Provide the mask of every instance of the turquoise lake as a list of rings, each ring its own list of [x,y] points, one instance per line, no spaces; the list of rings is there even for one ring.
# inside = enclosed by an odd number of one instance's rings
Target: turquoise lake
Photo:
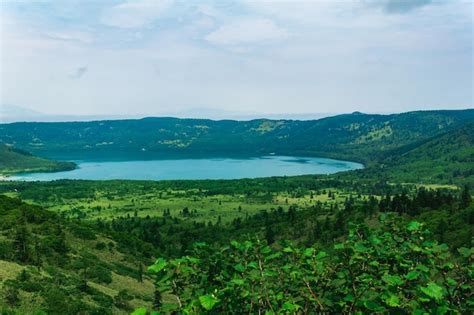
[[[275,156],[265,156],[256,158],[207,158],[185,159],[169,159],[134,161],[75,161],[78,165],[77,169],[70,171],[50,173],[36,173],[19,175],[11,178],[12,180],[45,181],[64,179],[104,180],[119,179],[142,180],[189,179],[233,179],[278,176],[290,176],[310,174],[330,174],[343,171],[358,169],[364,167],[359,163],[322,158]]]

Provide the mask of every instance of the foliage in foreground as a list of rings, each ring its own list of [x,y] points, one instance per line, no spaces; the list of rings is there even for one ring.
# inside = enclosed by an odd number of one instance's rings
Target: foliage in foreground
[[[413,221],[403,228],[398,227],[394,222],[381,220],[382,228],[371,230],[364,226],[353,226],[344,242],[335,244],[332,249],[325,251],[314,248],[298,248],[287,243],[276,249],[260,241],[233,242],[217,252],[204,243],[196,243],[190,255],[169,261],[160,258],[148,270],[156,276],[155,310],[160,312],[205,313],[259,313],[274,314],[278,313],[359,312],[391,312],[420,314],[430,312],[442,314],[452,312],[471,313],[474,309],[472,290],[474,249],[459,248],[459,257],[452,257],[446,245],[429,240],[429,234],[420,223]],[[137,315],[146,311],[142,309],[136,311]],[[173,302],[163,303],[165,299]]]

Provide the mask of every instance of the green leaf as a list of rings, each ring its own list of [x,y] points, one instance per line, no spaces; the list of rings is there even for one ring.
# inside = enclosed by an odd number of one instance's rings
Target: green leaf
[[[165,259],[161,258],[160,258],[156,260],[154,264],[148,267],[148,271],[153,273],[157,273],[159,272],[166,267],[167,263]]]
[[[249,269],[250,268],[257,269],[258,267],[256,262],[251,262],[249,263],[248,264]]]
[[[368,251],[367,247],[362,244],[358,243],[357,242],[354,246],[354,250],[357,252],[364,252],[364,253]]]
[[[405,275],[405,278],[409,280],[413,280],[418,278],[420,276],[420,272],[416,271],[411,271]]]
[[[431,282],[425,287],[420,287],[421,291],[427,295],[428,296],[438,301],[442,299],[444,295],[443,288],[433,282]]]
[[[345,247],[343,243],[339,243],[334,245],[334,249],[339,250],[344,249]]]
[[[449,270],[454,268],[454,264],[450,262],[446,263],[441,266],[441,269]]]
[[[442,315],[448,313],[448,307],[446,306],[441,306],[436,309],[436,314],[438,315]]]
[[[314,251],[314,249],[312,248],[307,248],[306,250],[305,248],[304,255],[304,256],[309,257],[311,257],[313,255]]]
[[[230,280],[235,284],[240,285],[244,285],[245,281],[244,283],[244,280],[235,278],[235,279]]]
[[[396,307],[400,305],[400,301],[398,297],[399,296],[397,296],[393,294],[389,294],[389,296],[384,300],[387,305],[391,307]]]
[[[146,315],[147,313],[147,309],[143,307],[139,308],[132,312],[131,315]]]
[[[458,251],[464,258],[468,258],[473,252],[473,248],[469,249],[465,247],[462,247],[458,249]]]
[[[370,301],[370,300],[368,301],[364,301],[364,303],[363,303],[366,308],[372,311],[377,311],[381,309],[382,308],[381,305],[380,305],[374,301]]]
[[[199,300],[203,308],[209,311],[213,309],[213,307],[220,301],[212,295],[204,295],[199,297]]]
[[[412,221],[407,225],[407,229],[410,231],[416,231],[420,229],[421,227],[421,223],[420,223],[416,221]]]
[[[424,265],[419,265],[415,268],[418,270],[425,272],[429,272],[429,268]]]
[[[355,299],[353,295],[353,294],[350,293],[344,297],[344,301],[349,302],[353,302]]]
[[[395,275],[391,275],[385,274],[387,275],[382,276],[382,280],[388,284],[394,286],[402,285],[404,282],[399,276]]]
[[[194,244],[193,242],[193,247],[196,248],[203,248],[207,247],[207,244],[204,242],[195,242]]]
[[[328,256],[326,252],[322,251],[321,251],[316,255],[316,259],[319,259],[317,260],[324,258]]]
[[[457,281],[452,278],[448,277],[450,278],[447,278],[447,283],[452,286],[453,286],[457,285]]]
[[[240,272],[244,272],[246,268],[241,264],[239,263],[235,265],[234,268],[236,270]]]
[[[278,258],[283,255],[280,253],[282,252],[278,252],[276,253],[275,253],[266,257],[265,260],[270,260]]]
[[[299,309],[299,305],[288,302],[285,302],[282,307],[282,309],[288,311],[293,312]]]

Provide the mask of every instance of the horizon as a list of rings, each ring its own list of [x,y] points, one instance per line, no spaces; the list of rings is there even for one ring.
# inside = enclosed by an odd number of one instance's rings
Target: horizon
[[[206,116],[206,111],[226,112],[230,115],[306,115],[363,112],[399,112],[436,109],[473,108],[472,11],[474,4],[463,1],[401,1],[397,0],[336,2],[326,1],[289,2],[285,1],[207,1],[188,3],[172,0],[100,1],[45,1],[1,2],[1,29],[0,110],[10,105],[51,116],[178,116],[194,111],[195,115]]]
[[[2,117],[0,110],[0,124],[27,123],[61,123],[66,122],[70,123],[79,122],[89,122],[112,121],[132,120],[157,119],[164,118],[189,120],[234,121],[252,121],[256,120],[293,121],[312,121],[345,115],[352,115],[356,114],[365,115],[375,115],[386,116],[417,112],[431,112],[454,111],[474,111],[474,108],[452,108],[448,109],[427,109],[397,112],[363,112],[359,111],[335,113],[313,113],[293,114],[289,113],[285,114],[269,114],[243,113],[227,116],[196,117],[181,115],[150,115],[122,116],[118,115],[114,116],[90,115],[46,115],[38,112],[36,116],[27,116],[22,119],[17,117]]]

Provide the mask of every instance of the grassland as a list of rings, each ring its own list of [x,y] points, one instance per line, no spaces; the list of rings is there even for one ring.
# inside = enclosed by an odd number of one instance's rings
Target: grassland
[[[146,217],[161,217],[166,216],[179,217],[186,221],[207,222],[230,222],[237,218],[241,218],[259,213],[265,210],[273,210],[279,207],[287,209],[289,205],[306,208],[321,203],[327,205],[340,205],[352,195],[351,191],[344,189],[327,189],[306,191],[302,194],[293,192],[283,192],[269,193],[249,196],[244,194],[217,194],[207,195],[205,191],[195,189],[183,190],[152,190],[142,194],[138,194],[133,189],[128,193],[114,192],[113,188],[108,190],[95,191],[93,195],[72,198],[62,195],[52,195],[42,200],[34,199],[23,199],[28,203],[40,205],[49,210],[61,214],[66,217],[90,220],[101,219],[110,220],[114,218],[127,216]],[[5,193],[11,197],[21,197],[21,193],[15,192]],[[362,199],[370,197],[367,195],[358,195]],[[189,214],[185,213],[187,207]]]

